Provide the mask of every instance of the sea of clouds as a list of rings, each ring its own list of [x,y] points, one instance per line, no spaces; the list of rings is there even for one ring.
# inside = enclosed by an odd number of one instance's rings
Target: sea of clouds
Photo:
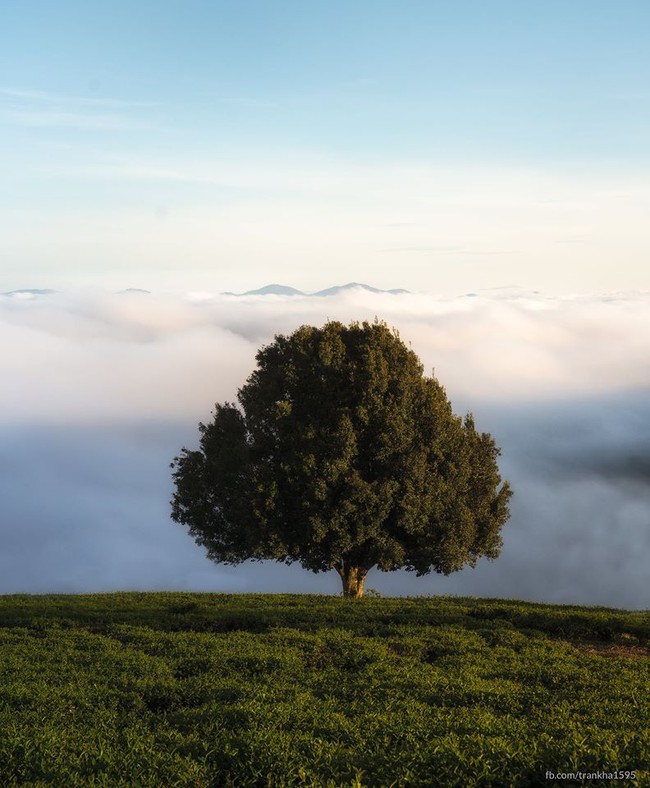
[[[394,327],[444,385],[457,413],[473,410],[479,428],[491,432],[502,449],[501,470],[515,490],[500,559],[448,576],[371,572],[367,585],[389,595],[454,594],[637,608],[650,607],[648,568],[650,539],[650,292],[557,298],[501,288],[450,299],[421,294],[391,295],[352,290],[335,297],[228,296],[199,293],[183,295],[60,293],[32,297],[0,296],[0,593],[88,592],[124,589],[180,589],[245,592],[268,591],[339,593],[336,574],[313,575],[296,566],[267,563],[226,567],[209,562],[184,529],[168,518],[172,485],[169,463],[182,447],[197,445],[197,422],[208,420],[215,402],[232,399],[254,367],[257,348],[302,324],[381,318]]]

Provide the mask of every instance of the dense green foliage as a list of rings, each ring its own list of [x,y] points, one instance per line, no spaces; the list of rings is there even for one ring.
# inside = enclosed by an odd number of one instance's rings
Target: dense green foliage
[[[0,596],[0,786],[215,786],[546,786],[545,771],[637,770],[637,779],[588,784],[650,785],[650,709],[648,705],[650,620],[647,613],[461,598],[367,599],[360,603],[334,597],[119,593],[105,596]]]
[[[464,419],[454,414],[442,386],[433,378],[425,376],[419,358],[382,322],[345,325],[332,321],[319,328],[304,325],[289,336],[280,336],[257,353],[257,367],[238,393],[239,406],[218,403],[211,424],[200,424],[200,449],[183,451],[173,462],[176,490],[172,503],[172,518],[184,524],[213,560],[229,563],[265,558],[299,563],[312,571],[338,570],[346,596],[361,596],[366,573],[374,566],[386,572],[401,567],[424,575],[432,570],[448,574],[484,556],[497,558],[501,545],[500,529],[508,518],[509,486],[501,481],[497,464],[499,450],[490,434],[477,432],[471,414]]]

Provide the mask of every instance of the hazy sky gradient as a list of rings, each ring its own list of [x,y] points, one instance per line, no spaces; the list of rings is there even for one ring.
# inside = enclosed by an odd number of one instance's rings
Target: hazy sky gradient
[[[646,2],[473,0],[456,2],[362,0],[169,2],[7,0],[0,6],[0,239],[0,289],[103,283],[109,287],[244,289],[275,279],[309,290],[352,279],[385,286],[454,294],[481,287],[513,284],[559,292],[647,288],[650,147],[650,56],[647,42],[650,8]]]

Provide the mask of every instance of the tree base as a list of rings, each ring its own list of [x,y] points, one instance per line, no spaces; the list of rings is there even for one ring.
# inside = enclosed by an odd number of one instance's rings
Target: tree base
[[[358,599],[362,598],[364,589],[365,579],[368,570],[363,567],[350,565],[343,563],[335,566],[336,571],[338,572],[341,578],[343,587],[343,598]]]

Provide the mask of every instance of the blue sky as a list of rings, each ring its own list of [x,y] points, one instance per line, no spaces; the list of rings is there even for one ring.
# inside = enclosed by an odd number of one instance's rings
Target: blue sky
[[[280,280],[308,290],[353,279],[391,287],[454,292],[510,284],[556,290],[647,289],[650,146],[650,6],[645,2],[614,3],[589,0],[530,2],[469,1],[233,2],[89,2],[5,0],[0,8],[0,231],[2,235],[0,287],[89,285],[237,289]]]

